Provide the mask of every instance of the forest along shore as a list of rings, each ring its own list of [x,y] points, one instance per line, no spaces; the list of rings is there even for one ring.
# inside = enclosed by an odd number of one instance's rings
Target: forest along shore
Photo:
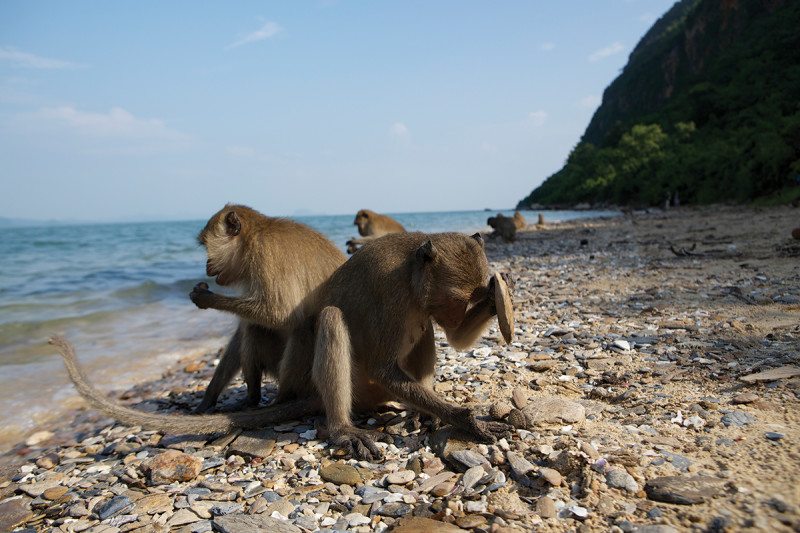
[[[317,434],[318,419],[309,418],[256,432],[223,436],[168,436],[118,425],[93,411],[82,411],[36,433],[3,458],[0,474],[0,531],[20,527],[61,531],[163,531],[312,531],[317,529],[363,531],[515,531],[537,527],[543,531],[720,531],[754,527],[768,532],[800,529],[800,242],[790,234],[800,223],[800,210],[708,207],[558,224],[520,233],[512,245],[489,240],[487,252],[493,269],[510,272],[516,280],[515,301],[517,328],[514,344],[504,347],[494,326],[472,351],[456,352],[437,334],[440,361],[435,389],[455,403],[482,405],[521,428],[495,445],[480,445],[420,422],[405,410],[389,408],[356,418],[358,425],[376,427],[395,436],[383,463],[375,465],[333,457]],[[141,409],[187,410],[198,403],[220,353],[180,361],[159,380],[140,385],[116,396]],[[238,381],[222,400],[230,407],[245,394]]]

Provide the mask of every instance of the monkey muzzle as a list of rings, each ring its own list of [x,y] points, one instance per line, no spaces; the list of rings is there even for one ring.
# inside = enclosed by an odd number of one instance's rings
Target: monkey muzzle
[[[214,277],[217,284],[221,286],[227,285],[228,281],[219,269],[215,268],[212,264],[210,260],[208,260],[206,266],[206,274],[210,277]]]

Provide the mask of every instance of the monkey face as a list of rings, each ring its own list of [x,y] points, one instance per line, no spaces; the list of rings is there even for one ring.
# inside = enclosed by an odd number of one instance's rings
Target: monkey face
[[[418,251],[418,258],[422,257],[430,288],[428,309],[434,319],[445,329],[457,328],[463,321],[469,307],[484,299],[488,295],[489,274],[488,263],[483,248],[483,239],[477,234],[471,237],[460,235],[456,238],[443,239],[424,244]]]
[[[359,234],[362,236],[367,236],[366,232],[366,228],[369,222],[369,213],[365,210],[359,210],[356,215],[354,220],[354,224],[358,227]]]
[[[198,236],[198,242],[206,248],[207,255],[206,274],[210,277],[215,277],[216,284],[225,285],[233,283],[237,280],[237,269],[233,267],[239,260],[241,243],[239,235],[242,231],[243,222],[242,217],[245,213],[240,214],[240,206],[227,206],[211,217],[204,228]]]

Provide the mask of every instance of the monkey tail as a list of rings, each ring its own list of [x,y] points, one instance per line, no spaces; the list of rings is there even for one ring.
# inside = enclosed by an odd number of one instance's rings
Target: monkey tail
[[[64,361],[69,377],[82,397],[94,408],[107,414],[126,425],[139,426],[146,429],[176,434],[203,434],[226,433],[236,429],[254,429],[287,421],[318,413],[320,409],[319,402],[308,398],[289,401],[251,411],[205,415],[159,414],[140,411],[126,407],[109,399],[102,393],[93,387],[78,363],[74,348],[67,340],[59,336],[54,336],[48,341],[58,350]]]

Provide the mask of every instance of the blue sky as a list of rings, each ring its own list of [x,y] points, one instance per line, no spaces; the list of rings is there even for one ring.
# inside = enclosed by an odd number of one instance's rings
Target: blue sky
[[[673,2],[662,0],[459,2],[40,2],[5,0],[0,10],[0,217],[97,220],[205,218],[227,201],[247,203],[268,214],[350,213],[364,207],[388,213],[511,207],[563,163],[599,104],[603,89],[619,72],[639,38]]]

